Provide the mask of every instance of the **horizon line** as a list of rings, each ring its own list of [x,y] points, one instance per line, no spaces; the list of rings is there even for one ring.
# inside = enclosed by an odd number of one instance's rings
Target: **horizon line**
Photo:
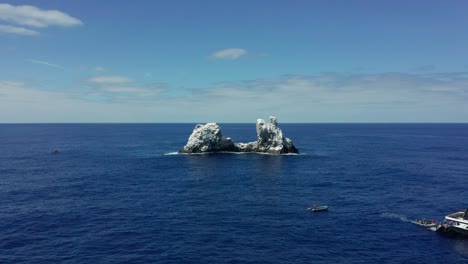
[[[78,124],[110,124],[108,125],[115,124],[204,124],[212,122],[13,122],[15,123],[9,122],[0,122],[0,125],[43,125],[48,124],[52,125],[65,124],[71,124],[69,125]],[[278,124],[468,124],[468,122],[282,122]],[[213,122],[219,124],[255,124],[255,122]]]

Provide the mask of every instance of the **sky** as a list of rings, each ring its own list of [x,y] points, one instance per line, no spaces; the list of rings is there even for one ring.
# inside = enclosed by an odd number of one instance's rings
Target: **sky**
[[[259,118],[267,119],[272,114],[281,123],[389,123],[468,122],[468,1],[409,1],[265,0],[210,1],[153,0],[127,1],[62,0],[0,1],[0,123],[80,123],[213,122],[224,123],[235,122],[250,123]]]

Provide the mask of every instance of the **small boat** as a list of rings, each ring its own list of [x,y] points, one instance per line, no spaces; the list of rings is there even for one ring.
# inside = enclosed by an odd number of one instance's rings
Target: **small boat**
[[[322,211],[326,211],[328,210],[328,206],[324,205],[321,206],[315,205],[307,209],[310,210],[308,211],[315,212]]]
[[[411,223],[424,227],[429,228],[437,226],[437,224],[436,222],[432,220],[422,219],[417,219],[413,221],[411,221]]]

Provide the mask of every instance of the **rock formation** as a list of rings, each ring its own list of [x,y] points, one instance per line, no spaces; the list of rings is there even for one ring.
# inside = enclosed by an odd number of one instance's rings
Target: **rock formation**
[[[235,151],[235,146],[230,138],[223,138],[220,127],[215,123],[208,123],[204,125],[197,124],[189,138],[187,143],[182,150],[179,151],[179,153],[195,153],[212,152],[231,151]]]
[[[278,126],[277,119],[274,117],[270,117],[270,123],[266,123],[263,119],[258,119],[256,123],[257,141],[246,143],[235,143],[229,138],[223,138],[220,127],[215,123],[208,123],[204,125],[200,124],[196,125],[185,146],[178,153],[196,153],[219,152],[251,152],[277,154],[294,153],[299,153],[297,149],[289,138],[286,138]]]

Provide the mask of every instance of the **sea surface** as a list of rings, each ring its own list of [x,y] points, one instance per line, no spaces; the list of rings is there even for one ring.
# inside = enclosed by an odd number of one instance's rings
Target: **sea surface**
[[[410,223],[415,218],[442,220],[445,215],[468,207],[468,124],[279,124],[285,135],[291,138],[301,153],[297,155],[224,154],[196,155],[175,155],[185,144],[195,124],[2,124],[0,131],[0,263],[468,263],[468,240],[440,235]],[[221,124],[223,134],[238,142],[255,141],[255,124]],[[313,204],[329,205],[329,212],[311,213],[306,210]]]

